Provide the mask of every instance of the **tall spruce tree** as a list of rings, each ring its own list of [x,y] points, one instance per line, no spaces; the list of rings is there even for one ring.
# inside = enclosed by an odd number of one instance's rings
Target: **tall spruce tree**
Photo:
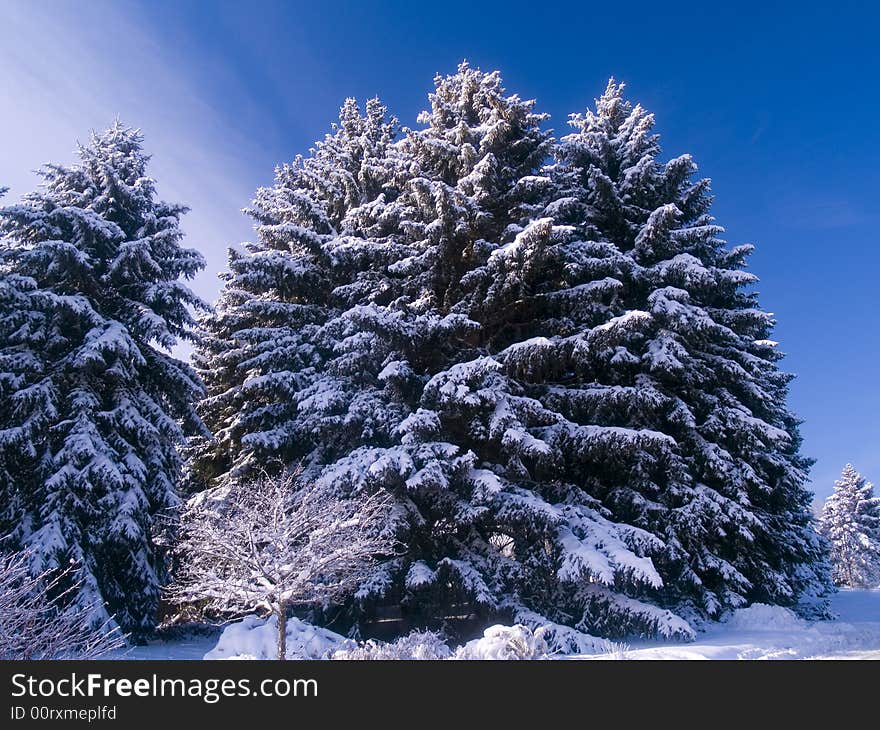
[[[216,314],[204,320],[210,336],[197,361],[210,386],[202,412],[216,437],[202,446],[213,468],[193,467],[209,483],[223,483],[270,459],[304,463],[305,476],[347,491],[386,489],[396,497],[395,527],[408,551],[364,584],[349,605],[357,617],[368,616],[377,604],[394,602],[428,623],[462,611],[534,624],[552,622],[558,646],[576,647],[579,634],[692,636],[692,622],[755,599],[790,604],[824,591],[822,544],[810,527],[796,419],[785,410],[786,383],[768,335],[772,322],[745,288],[755,278],[740,270],[748,246],[726,251],[709,216],[708,182],[690,182],[694,167],[687,156],[662,165],[650,115],[622,100],[621,87],[611,84],[595,112],[573,118],[577,133],[555,144],[531,102],[506,94],[499,76],[461,65],[455,75],[438,77],[420,126],[393,142],[393,129],[344,107],[340,125],[309,157],[279,171],[275,187],[259,191],[254,209],[260,241],[236,256]],[[336,183],[360,179],[366,168],[374,185]]]
[[[647,530],[665,545],[653,558],[665,585],[648,593],[651,600],[698,619],[754,601],[800,606],[806,611],[823,610],[813,598],[827,593],[828,581],[823,546],[812,527],[805,479],[810,461],[801,455],[797,419],[785,407],[790,376],[778,370],[779,353],[771,340],[772,316],[758,308],[754,275],[742,270],[752,246],[725,247],[710,212],[709,180],[693,180],[696,166],[687,154],[662,163],[652,115],[625,100],[622,86],[611,81],[594,111],[571,116],[575,132],[561,140],[553,173],[562,194],[547,208],[557,225],[572,225],[578,242],[565,248],[563,267],[576,294],[584,288],[610,305],[596,322],[597,306],[551,308],[558,337],[540,353],[560,374],[536,379],[549,407],[574,420],[599,426],[646,429],[669,440],[670,454],[658,459],[625,447],[616,451],[611,464],[594,461],[577,468],[580,483],[610,510],[615,520]]]
[[[216,314],[207,321],[210,333],[221,332],[212,351],[199,353],[201,370],[223,372],[225,355],[235,360],[230,385],[211,386],[203,414],[216,433],[213,449],[227,443],[226,473],[234,477],[256,459],[303,460],[307,477],[329,482],[341,492],[384,489],[397,496],[397,533],[409,551],[362,586],[351,607],[366,616],[378,602],[397,603],[428,621],[441,619],[453,606],[487,616],[501,614],[532,622],[555,620],[560,644],[577,637],[561,624],[620,633],[630,630],[689,636],[688,624],[669,612],[630,598],[610,606],[603,625],[572,619],[571,606],[583,607],[579,587],[657,585],[661,582],[647,555],[659,545],[643,530],[612,523],[603,507],[565,474],[552,446],[534,434],[559,419],[529,396],[491,355],[479,321],[470,317],[468,277],[499,251],[516,249],[536,235],[532,217],[550,195],[551,180],[539,174],[553,144],[531,102],[505,95],[498,73],[487,74],[463,64],[455,75],[437,78],[430,109],[419,118],[423,126],[385,149],[386,161],[372,166],[388,174],[380,194],[360,198],[341,222],[308,229],[312,249],[285,242],[276,260],[284,270],[300,270],[303,260],[313,261],[323,288],[292,287],[296,307],[313,315],[306,332],[279,308],[280,328],[292,327],[291,337],[274,328],[225,326],[248,313],[274,306],[281,299],[262,277],[243,278],[264,259],[268,237],[291,207],[275,201],[298,196],[315,205],[317,221],[331,210],[330,200],[299,172],[320,166],[328,140],[258,198],[268,201],[258,225],[260,240],[247,255],[235,259]],[[571,448],[597,451],[621,438],[644,442],[647,449],[669,449],[665,439],[637,431],[597,436],[589,426],[570,438]],[[242,355],[252,332],[273,351],[286,340],[291,344],[275,364]],[[273,388],[281,382],[283,392],[263,405],[237,395],[251,388]],[[211,410],[228,401],[227,420],[211,418]]]
[[[293,163],[277,168],[274,186],[259,189],[251,207],[246,212],[254,219],[258,240],[246,245],[246,251],[229,250],[229,267],[215,311],[201,319],[203,333],[194,355],[194,365],[206,383],[208,393],[199,410],[213,437],[196,439],[191,450],[188,490],[197,491],[227,478],[238,478],[276,462],[290,463],[301,458],[319,443],[331,449],[333,436],[305,417],[308,402],[319,403],[325,377],[334,377],[326,368],[337,344],[324,328],[349,302],[383,295],[369,260],[388,258],[384,246],[364,237],[367,228],[373,237],[381,236],[381,214],[386,196],[395,196],[386,150],[397,133],[397,124],[377,98],[368,101],[363,115],[354,99],[348,99],[340,110],[339,121],[308,157],[298,156]],[[358,394],[356,383],[349,388],[352,398],[368,404],[369,392]],[[362,413],[379,413],[380,407],[362,406]],[[341,430],[357,428],[356,423],[336,423]]]
[[[657,545],[649,533],[610,521],[604,508],[561,468],[559,448],[585,451],[613,447],[613,438],[633,438],[651,449],[665,447],[644,433],[604,435],[563,423],[528,393],[501,361],[492,330],[528,326],[528,313],[519,303],[553,261],[543,254],[549,222],[533,219],[552,193],[552,181],[542,173],[553,139],[539,127],[547,116],[533,112],[534,102],[505,95],[498,73],[485,74],[464,64],[453,77],[437,77],[430,110],[419,117],[425,128],[408,134],[396,151],[413,161],[404,168],[416,172],[392,209],[412,253],[389,267],[389,273],[404,280],[402,297],[387,310],[370,314],[372,369],[386,385],[386,400],[398,402],[406,416],[396,427],[399,443],[378,451],[368,444],[328,469],[324,474],[392,486],[410,510],[403,532],[411,550],[396,570],[363,589],[360,597],[394,601],[440,616],[454,606],[484,615],[499,614],[530,623],[557,622],[556,640],[563,645],[576,635],[561,624],[609,634],[634,631],[689,636],[691,628],[669,612],[628,598],[586,615],[583,588],[591,585],[591,599],[610,587],[631,588],[660,582],[648,556]],[[574,427],[564,447],[546,437],[555,424]],[[480,287],[481,280],[493,282],[491,295]],[[498,262],[511,261],[508,272]]]
[[[851,464],[846,464],[839,479],[835,481],[833,493],[826,500],[822,510],[819,524],[820,532],[829,542],[834,581],[837,585],[858,588],[874,588],[880,586],[880,497],[874,496],[873,487]]]
[[[193,408],[203,389],[193,369],[166,353],[178,340],[190,338],[194,323],[191,311],[206,306],[178,279],[191,277],[205,265],[199,253],[182,247],[179,219],[187,208],[158,201],[154,181],[147,176],[148,156],[143,152],[141,134],[118,123],[79,148],[79,163],[71,167],[48,165],[42,169],[43,186],[17,204],[0,209],[0,230],[7,238],[0,254],[0,481],[4,508],[2,529],[33,552],[36,572],[76,563],[80,582],[74,601],[101,622],[109,615],[134,637],[153,628],[163,569],[154,541],[154,516],[177,503],[176,486],[182,467],[178,450],[187,435],[205,430]]]

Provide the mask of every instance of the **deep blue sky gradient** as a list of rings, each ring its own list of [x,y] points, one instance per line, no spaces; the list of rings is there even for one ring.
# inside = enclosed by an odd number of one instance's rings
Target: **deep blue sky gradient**
[[[731,244],[750,242],[758,246],[750,267],[760,277],[761,305],[777,316],[784,368],[799,375],[792,385],[791,407],[804,419],[805,452],[816,458],[813,489],[824,498],[844,463],[851,460],[868,477],[880,481],[880,330],[876,318],[880,244],[880,154],[877,140],[880,87],[876,34],[880,12],[865,3],[732,3],[724,8],[712,3],[472,2],[153,2],[31,3],[0,0],[0,16],[14,9],[20,29],[6,44],[14,66],[5,73],[33,73],[41,26],[58,22],[62,47],[70,42],[85,77],[72,82],[63,68],[43,73],[46,91],[22,106],[0,103],[0,146],[11,143],[2,116],[53,114],[51,85],[65,83],[87,100],[92,95],[128,123],[143,127],[157,169],[169,168],[159,190],[191,191],[190,242],[207,254],[211,270],[196,283],[201,295],[213,299],[225,248],[248,237],[249,223],[238,213],[256,186],[271,183],[273,166],[303,152],[326,131],[344,97],[380,96],[405,125],[414,125],[436,72],[451,73],[462,58],[485,69],[500,69],[509,92],[536,99],[558,135],[567,133],[566,115],[587,108],[611,76],[626,82],[631,97],[655,113],[666,158],[689,151],[714,185],[716,217]],[[90,125],[106,125],[85,108],[69,119],[83,139]],[[49,158],[28,159],[29,170]],[[125,30],[136,32],[140,42],[132,44]]]

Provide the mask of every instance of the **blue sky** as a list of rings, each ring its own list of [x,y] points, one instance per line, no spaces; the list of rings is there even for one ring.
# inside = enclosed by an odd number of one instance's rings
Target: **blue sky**
[[[162,196],[192,206],[184,224],[191,244],[205,253],[209,268],[194,284],[203,298],[214,299],[227,247],[251,237],[250,223],[240,212],[257,186],[270,183],[274,166],[305,150],[326,131],[344,97],[380,96],[406,124],[414,125],[436,72],[451,72],[462,57],[483,68],[500,68],[508,90],[533,99],[552,116],[549,126],[565,134],[567,115],[589,105],[611,75],[627,82],[630,95],[655,113],[667,157],[689,151],[713,182],[716,216],[732,244],[750,242],[758,246],[750,267],[760,278],[761,305],[777,316],[784,368],[799,375],[792,385],[791,407],[803,418],[804,452],[816,458],[813,487],[824,498],[844,463],[851,460],[867,477],[880,481],[880,331],[875,314],[880,263],[880,146],[875,139],[880,102],[875,32],[880,14],[863,3],[836,2],[830,11],[814,3],[731,3],[728,9],[711,3],[473,2],[249,2],[0,0],[0,184],[11,186],[11,199],[35,186],[32,170],[45,161],[72,162],[75,143],[116,118],[143,129]]]

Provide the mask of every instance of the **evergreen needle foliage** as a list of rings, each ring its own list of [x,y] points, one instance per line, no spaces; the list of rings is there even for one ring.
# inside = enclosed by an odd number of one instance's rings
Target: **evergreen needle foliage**
[[[205,432],[194,408],[203,388],[193,369],[167,354],[178,339],[191,337],[192,310],[206,307],[179,279],[193,277],[204,264],[201,254],[182,247],[179,220],[186,208],[157,200],[155,183],[147,174],[141,134],[118,123],[79,148],[79,162],[71,167],[48,165],[42,169],[43,186],[0,213],[0,314],[0,528],[28,550],[37,574],[76,562],[80,575],[71,599],[100,626],[112,616],[119,626],[136,637],[153,629],[164,567],[154,540],[154,515],[175,505],[182,462],[178,449],[188,435]]]
[[[837,585],[855,588],[875,588],[880,586],[880,497],[874,496],[873,487],[850,463],[844,467],[840,478],[835,481],[833,493],[825,501],[819,523],[819,531],[830,542],[830,557],[834,581]]]
[[[362,489],[385,491],[395,499],[394,528],[407,553],[365,579],[348,603],[352,620],[367,618],[381,604],[397,604],[430,627],[462,612],[554,627],[553,643],[576,646],[583,632],[611,637],[635,634],[690,637],[697,623],[754,600],[821,611],[817,598],[829,590],[823,543],[812,528],[797,419],[785,408],[789,375],[779,371],[770,315],[760,309],[744,262],[752,247],[727,248],[710,213],[709,181],[695,178],[696,166],[687,154],[663,162],[652,115],[625,99],[622,85],[612,81],[593,109],[571,117],[572,133],[557,141],[542,126],[547,116],[503,88],[498,72],[485,73],[464,63],[453,76],[438,76],[417,129],[402,128],[379,101],[346,102],[332,131],[306,156],[278,169],[274,186],[258,190],[251,210],[258,239],[243,252],[230,252],[230,266],[216,311],[206,316],[194,363],[209,387],[199,411],[214,435],[193,445],[188,489],[222,488],[274,459],[304,465],[306,479],[345,494]]]

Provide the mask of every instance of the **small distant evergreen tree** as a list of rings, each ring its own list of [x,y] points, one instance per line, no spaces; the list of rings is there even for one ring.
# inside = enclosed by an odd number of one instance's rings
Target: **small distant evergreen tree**
[[[873,487],[850,463],[844,467],[840,478],[835,481],[833,493],[826,499],[821,514],[819,525],[820,533],[829,541],[831,562],[834,582],[838,585],[856,588],[874,588],[880,586],[880,497],[874,496]]]
[[[191,311],[205,306],[179,279],[192,277],[205,263],[197,252],[182,247],[179,220],[186,208],[157,201],[155,183],[149,176],[140,133],[117,123],[79,149],[79,163],[71,167],[48,165],[42,169],[43,185],[17,204],[0,209],[0,231],[6,238],[0,250],[0,482],[3,509],[1,529],[29,551],[35,573],[77,565],[76,601],[101,624],[110,614],[124,630],[137,636],[153,627],[163,569],[153,541],[155,514],[177,504],[176,486],[181,470],[180,446],[187,435],[205,430],[193,408],[203,389],[193,369],[166,353],[178,340],[190,338],[194,323]]]

